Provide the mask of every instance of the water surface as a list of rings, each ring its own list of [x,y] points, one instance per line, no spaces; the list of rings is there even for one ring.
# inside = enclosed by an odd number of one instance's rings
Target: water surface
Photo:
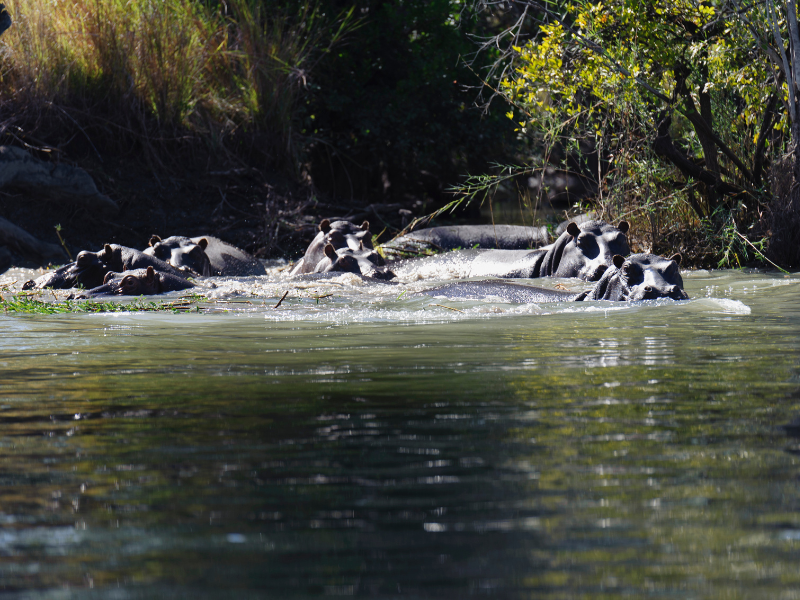
[[[217,281],[199,314],[0,315],[0,591],[12,598],[299,598],[329,596],[396,598],[787,598],[800,597],[800,442],[782,427],[800,416],[800,276],[728,271],[684,274],[689,302],[601,303],[524,305],[414,297],[424,281],[374,289],[349,276],[298,285],[282,277]]]

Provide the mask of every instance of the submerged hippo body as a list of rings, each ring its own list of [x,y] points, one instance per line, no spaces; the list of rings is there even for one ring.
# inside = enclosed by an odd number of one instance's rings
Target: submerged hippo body
[[[179,270],[187,270],[191,273],[203,276],[237,276],[266,275],[266,269],[256,258],[239,248],[212,236],[201,236],[190,238],[182,236],[171,236],[163,240],[157,236],[152,236],[149,242],[150,246],[144,251],[149,255],[157,257]]]
[[[317,263],[314,273],[349,272],[377,279],[386,280],[394,278],[394,273],[386,268],[384,259],[373,249],[365,249],[355,250],[348,248],[335,249],[329,243],[324,249],[325,257]]]
[[[432,277],[440,276],[444,270],[457,278],[468,277],[533,278],[553,276],[566,278],[575,277],[588,281],[598,281],[611,264],[614,255],[627,255],[630,251],[625,233],[629,230],[627,222],[623,221],[616,227],[603,221],[588,221],[578,225],[571,222],[564,233],[551,245],[535,250],[462,250],[431,257],[402,261],[392,267],[399,277],[417,276],[423,278],[428,274]]]
[[[622,301],[636,301],[649,299],[668,298],[676,300],[690,299],[683,289],[683,284],[679,269],[679,255],[669,259],[651,254],[635,254],[626,259],[618,255],[613,258],[613,264],[591,290],[579,294],[519,284],[501,280],[475,281],[458,281],[420,292],[421,294],[459,299],[485,299],[493,297],[516,303],[530,303],[599,300]]]
[[[135,249],[114,244],[106,244],[103,249],[97,252],[82,251],[76,256],[76,261],[24,284],[22,289],[67,289],[75,287],[82,287],[88,289],[94,288],[103,284],[106,274],[110,272],[120,272],[151,267],[158,271],[179,277],[183,277],[181,273],[165,262]]]
[[[417,230],[395,239],[381,246],[384,255],[390,258],[412,255],[471,248],[519,250],[540,248],[550,243],[550,236],[546,227],[535,227],[511,225],[462,225],[458,226],[441,226]]]
[[[348,248],[354,251],[374,250],[368,220],[358,226],[348,221],[337,221],[331,222],[326,218],[320,223],[318,233],[309,246],[304,255],[291,272],[292,275],[318,272],[317,265],[326,258],[325,250],[326,246],[331,245],[336,250]]]
[[[88,291],[80,297],[85,298],[113,295],[135,296],[144,295],[154,295],[191,288],[195,285],[184,278],[171,274],[154,270],[151,265],[144,269],[129,270],[121,273],[111,272],[106,274],[103,284]]]

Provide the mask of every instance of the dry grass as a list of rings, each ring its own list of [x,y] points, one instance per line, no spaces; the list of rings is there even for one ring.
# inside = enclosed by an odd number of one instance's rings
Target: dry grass
[[[64,118],[88,127],[94,115],[105,122],[98,130],[136,138],[157,155],[160,144],[183,138],[202,139],[219,148],[256,147],[263,160],[286,167],[297,165],[298,109],[302,104],[308,79],[318,57],[345,34],[352,23],[349,15],[323,23],[313,5],[290,11],[278,4],[268,12],[258,0],[229,0],[216,8],[196,0],[7,0],[15,24],[2,37],[0,96],[6,106],[30,114],[60,112]],[[3,134],[25,136],[12,125],[23,120],[18,115],[11,121],[5,119]]]

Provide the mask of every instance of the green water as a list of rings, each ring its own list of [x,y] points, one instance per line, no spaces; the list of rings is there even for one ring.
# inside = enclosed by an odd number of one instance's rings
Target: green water
[[[344,282],[291,294],[279,309],[272,308],[288,285],[284,280],[220,285],[221,302],[200,314],[0,315],[0,596],[14,598],[298,598],[328,596],[395,598],[800,598],[800,441],[780,427],[800,416],[800,277],[721,271],[684,277],[692,302],[521,306],[412,297],[390,287],[374,293]]]

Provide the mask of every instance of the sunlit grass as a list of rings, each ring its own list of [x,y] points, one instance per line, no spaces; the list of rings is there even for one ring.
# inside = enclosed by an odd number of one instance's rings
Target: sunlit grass
[[[297,111],[306,92],[307,78],[319,56],[346,33],[352,22],[349,12],[338,19],[322,19],[314,5],[275,2],[267,11],[265,2],[256,0],[230,0],[224,3],[183,0],[7,0],[14,24],[0,39],[1,97],[37,111],[43,107],[67,110],[101,105],[114,116],[113,126],[146,137],[148,145],[189,132],[215,143],[242,130],[269,133],[266,154],[293,159]]]

